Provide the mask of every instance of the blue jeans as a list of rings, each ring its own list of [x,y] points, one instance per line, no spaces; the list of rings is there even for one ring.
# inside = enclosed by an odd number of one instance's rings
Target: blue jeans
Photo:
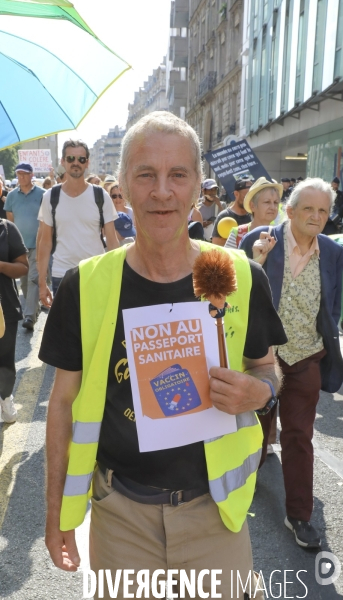
[[[52,286],[53,296],[55,296],[57,292],[59,286],[63,278],[61,276],[60,278],[56,277],[52,277]]]

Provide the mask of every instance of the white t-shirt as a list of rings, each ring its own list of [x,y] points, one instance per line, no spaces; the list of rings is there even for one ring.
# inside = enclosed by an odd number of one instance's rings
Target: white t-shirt
[[[105,249],[100,238],[100,216],[99,209],[95,201],[93,186],[88,184],[87,190],[75,198],[68,196],[61,188],[59,200],[55,213],[57,240],[56,250],[53,256],[52,277],[63,277],[66,271],[78,265],[81,260],[104,253]],[[50,202],[51,190],[44,193],[38,219],[53,228],[52,210]],[[108,193],[104,190],[103,216],[105,224],[115,220],[118,216]]]

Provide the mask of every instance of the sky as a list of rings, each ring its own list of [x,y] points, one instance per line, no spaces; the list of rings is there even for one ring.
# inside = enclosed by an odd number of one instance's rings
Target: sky
[[[73,4],[85,21],[103,42],[134,68],[124,73],[101,97],[75,132],[67,132],[59,134],[59,148],[65,140],[76,135],[81,138],[90,146],[111,128],[117,125],[125,127],[128,114],[128,104],[133,102],[134,92],[139,90],[153,70],[160,64],[167,53],[170,24],[170,0],[74,0]],[[100,64],[98,68],[104,68]]]

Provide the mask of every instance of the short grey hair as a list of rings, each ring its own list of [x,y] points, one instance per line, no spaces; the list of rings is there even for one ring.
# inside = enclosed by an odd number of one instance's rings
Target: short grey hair
[[[299,202],[301,193],[308,188],[312,189],[317,190],[324,193],[328,196],[330,203],[330,212],[331,212],[336,196],[336,192],[332,189],[331,184],[327,182],[320,178],[311,178],[309,177],[304,180],[298,183],[289,197],[287,201],[286,206],[287,207],[295,208]]]
[[[141,138],[149,134],[153,133],[178,134],[189,140],[194,150],[195,168],[197,174],[201,179],[203,175],[203,168],[201,156],[201,143],[197,134],[191,126],[183,120],[172,113],[167,111],[155,111],[140,119],[137,123],[130,128],[125,135],[122,141],[118,174],[121,180],[125,180],[126,176],[129,156],[131,147],[137,138]]]
[[[280,195],[279,190],[275,187],[267,187],[263,189],[262,189],[253,196],[250,201],[256,207],[258,203],[258,201],[261,195],[267,191],[272,191],[278,196],[279,202],[280,200]]]

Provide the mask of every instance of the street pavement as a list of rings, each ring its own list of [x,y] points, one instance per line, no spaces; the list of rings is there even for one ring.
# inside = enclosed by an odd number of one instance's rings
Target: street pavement
[[[33,334],[27,332],[19,325],[17,348],[17,377],[15,391],[18,420],[13,426],[0,422],[0,598],[12,600],[65,600],[81,600],[83,596],[83,581],[82,572],[67,574],[55,568],[49,559],[44,543],[45,500],[44,495],[44,440],[47,405],[55,370],[41,363],[37,356],[46,316],[42,312]],[[293,535],[284,525],[284,491],[280,461],[280,446],[276,444],[274,454],[269,456],[259,474],[255,496],[248,518],[252,541],[255,570],[262,573],[260,581],[265,587],[265,598],[306,598],[310,600],[335,600],[343,597],[343,569],[339,578],[329,585],[318,585],[315,576],[315,565],[317,553],[303,550],[295,543]],[[322,550],[333,553],[343,566],[343,386],[337,394],[322,393],[317,411],[314,440],[315,451],[314,504],[313,523],[320,532],[323,541]],[[84,569],[89,567],[87,553],[89,521],[89,511],[85,522],[76,532]],[[320,565],[324,578],[332,575],[332,569],[326,574],[321,560]],[[330,560],[326,557],[325,563],[329,566]],[[343,335],[340,339],[343,350]]]

